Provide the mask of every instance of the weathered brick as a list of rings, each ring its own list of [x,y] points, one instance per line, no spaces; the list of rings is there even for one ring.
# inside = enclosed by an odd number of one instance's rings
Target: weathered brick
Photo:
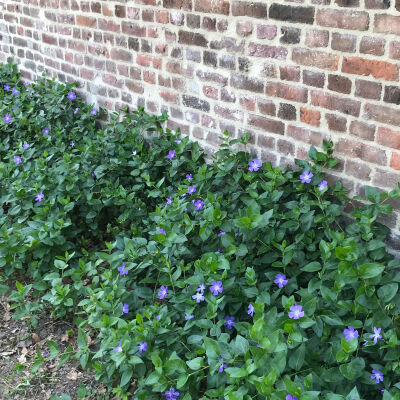
[[[394,64],[384,61],[373,60],[356,57],[344,57],[342,65],[342,72],[353,74],[362,75],[366,76],[371,75],[376,78],[382,78],[386,80],[397,81],[399,76],[398,66]]]
[[[239,36],[246,37],[250,35],[252,33],[253,29],[253,23],[250,21],[244,20],[240,20],[236,22],[236,32]]]
[[[385,48],[384,50],[385,44],[385,39],[376,37],[372,37],[364,36],[361,41],[360,44],[360,52],[366,54],[370,54],[380,56],[384,54]]]
[[[182,102],[184,106],[200,110],[205,112],[209,112],[210,110],[210,104],[206,101],[193,96],[187,95],[183,95],[182,98]]]
[[[204,71],[200,69],[196,71],[196,75],[200,80],[208,82],[213,82],[218,84],[222,86],[226,85],[228,81],[228,78],[221,74],[214,72]]]
[[[390,108],[385,106],[376,105],[374,104],[368,103],[364,105],[364,112],[363,117],[367,119],[371,119],[379,122],[386,123],[393,125],[400,126],[400,114],[397,109]]]
[[[328,89],[341,93],[348,94],[350,94],[352,85],[351,80],[345,77],[337,75],[329,74],[328,77]]]
[[[376,126],[374,125],[366,124],[365,122],[359,121],[352,121],[350,125],[349,132],[350,134],[361,138],[365,140],[373,141],[375,137],[375,132]]]
[[[234,92],[228,90],[224,88],[222,88],[221,91],[221,100],[227,102],[233,103],[236,102],[236,97],[234,93]]]
[[[205,29],[209,31],[216,31],[216,18],[204,17],[203,18],[202,25],[202,29]]]
[[[219,63],[220,67],[229,69],[231,70],[235,70],[236,68],[236,57],[235,57],[231,55],[224,55],[226,54],[220,56]]]
[[[342,153],[350,157],[354,158],[358,158],[365,161],[380,165],[386,165],[387,161],[386,152],[380,149],[365,144],[357,141],[346,139],[340,138],[336,144],[335,148],[337,152]]]
[[[230,84],[233,87],[258,93],[262,93],[264,90],[264,85],[263,81],[257,78],[239,74],[232,74]]]
[[[269,18],[284,21],[292,22],[296,23],[313,24],[314,20],[315,8],[313,7],[302,7],[278,4],[274,3],[270,6],[269,13]]]
[[[370,167],[364,163],[356,162],[350,159],[347,159],[345,165],[345,171],[347,175],[353,176],[357,178],[363,180],[368,181],[370,180],[371,172],[372,171]]]
[[[364,12],[345,10],[325,9],[321,9],[317,11],[316,20],[318,25],[329,27],[354,30],[359,30],[363,31],[368,29],[369,23],[369,14],[366,12]]]
[[[361,102],[350,99],[345,98],[342,96],[338,96],[322,92],[323,91],[311,91],[311,103],[312,105],[324,108],[331,110],[334,110],[357,117],[359,116],[360,112]]]
[[[262,57],[274,58],[282,60],[286,60],[286,57],[288,53],[288,49],[284,47],[271,46],[267,45],[258,44],[251,42],[249,45],[249,55],[251,56]]]
[[[286,135],[300,141],[317,146],[320,146],[322,143],[322,136],[320,132],[313,131],[309,129],[305,128],[301,128],[297,126],[289,125],[288,125],[286,133]]]
[[[328,125],[328,129],[340,132],[346,132],[347,125],[347,121],[346,118],[340,117],[334,114],[330,114],[328,112],[325,116]]]
[[[76,18],[76,24],[82,26],[93,28],[95,28],[97,24],[97,22],[96,18],[83,16],[81,15],[77,15]]]
[[[239,99],[239,103],[242,107],[248,111],[254,111],[255,109],[255,103],[256,101],[254,96],[246,94],[241,94]]]
[[[181,30],[179,32],[179,43],[184,44],[197,46],[206,47],[208,46],[208,42],[206,38],[201,34],[199,33],[189,32]]]
[[[57,45],[57,38],[53,36],[48,35],[44,33],[42,35],[42,41],[45,43],[53,45]]]
[[[327,47],[329,42],[329,32],[325,30],[321,30],[313,29],[312,30],[308,30],[306,33],[306,38],[305,42],[306,46],[314,48],[317,47]]]
[[[123,21],[122,24],[122,32],[126,34],[138,37],[145,37],[146,35],[146,28],[145,26],[141,26],[135,23],[131,22]]]
[[[377,169],[374,176],[373,183],[374,185],[382,187],[382,186],[387,188],[390,190],[397,187],[397,183],[399,182],[399,173],[391,173],[386,170],[383,170]],[[395,216],[388,216],[391,217],[389,221],[394,219],[392,218]]]
[[[287,120],[296,120],[296,107],[290,104],[286,103],[280,103],[279,109],[278,112],[278,118],[284,119]]]
[[[343,52],[355,52],[356,50],[356,43],[357,37],[355,36],[356,35],[336,33],[336,32],[332,34],[332,43],[331,45],[332,49]]]
[[[278,150],[280,154],[287,155],[294,155],[295,151],[295,145],[290,141],[289,141],[282,139],[278,139],[277,144],[277,150]]]
[[[381,15],[376,15],[375,17],[374,32],[391,34],[400,35],[400,16],[387,15],[383,14]]]
[[[276,37],[277,31],[277,27],[273,25],[258,25],[257,28],[257,38],[260,39],[266,39],[271,40]]]
[[[379,127],[377,132],[377,136],[376,141],[380,144],[387,147],[394,148],[392,149],[400,150],[400,131],[396,131],[389,129],[385,127]]]
[[[365,8],[368,9],[386,9],[390,7],[390,0],[365,0]],[[398,2],[398,0],[395,1]]]
[[[300,118],[301,122],[314,126],[318,127],[320,124],[320,119],[321,115],[319,111],[315,110],[308,109],[304,107],[300,107]]]
[[[257,100],[257,104],[259,112],[265,115],[275,116],[276,114],[276,108],[274,102],[268,99],[258,98]]]
[[[214,109],[215,113],[223,118],[236,121],[243,121],[244,115],[242,111],[238,110],[232,110],[216,105]]]
[[[400,42],[392,42],[390,43],[389,52],[389,57],[393,59],[400,60]]]
[[[308,93],[307,89],[296,86],[293,86],[278,82],[268,82],[266,86],[266,94],[277,97],[283,98],[290,101],[302,102],[307,103]]]
[[[382,85],[380,83],[357,79],[356,82],[356,87],[355,94],[356,96],[365,98],[370,99],[379,100],[380,98],[381,93],[382,89]]]
[[[126,16],[126,7],[121,5],[115,5],[115,16],[121,18],[125,18]]]
[[[110,20],[103,19],[99,19],[98,22],[98,28],[102,30],[116,32],[120,32],[120,24],[118,24]]]
[[[243,16],[255,18],[267,18],[268,14],[268,5],[261,2],[237,1],[235,0],[232,4],[232,16]]]
[[[215,88],[211,86],[206,85],[204,86],[203,87],[203,93],[206,97],[214,99],[218,99],[218,88]]]
[[[325,78],[325,74],[317,72],[307,70],[303,70],[303,83],[307,85],[320,88],[324,87]]]
[[[229,13],[229,8],[230,4],[229,0],[196,0],[195,5],[195,11],[200,12],[204,12],[208,13],[219,14],[228,15]]]
[[[388,103],[391,103],[399,105],[400,103],[400,87],[392,86],[386,86],[385,89],[384,96],[383,100]]]
[[[294,66],[281,66],[279,67],[280,73],[280,80],[296,81],[296,82],[300,81],[300,67]]]
[[[393,152],[390,161],[390,167],[396,170],[400,170],[400,153]]]
[[[248,124],[257,128],[259,128],[265,130],[265,131],[283,135],[284,134],[285,126],[283,122],[276,120],[266,118],[251,114],[249,114],[248,119]]]
[[[281,31],[280,43],[289,44],[296,44],[300,42],[300,38],[301,30],[297,28],[289,27],[283,27],[282,26]]]
[[[359,0],[335,0],[335,4],[336,4],[340,7],[359,7]]]
[[[115,48],[111,50],[111,58],[114,60],[127,62],[131,62],[132,60],[132,53],[122,49],[115,49]]]
[[[159,92],[160,97],[165,101],[169,103],[173,103],[178,104],[179,102],[179,94],[174,92],[164,91],[163,90]]]
[[[311,50],[304,48],[294,48],[292,55],[292,60],[297,63],[302,65],[311,66],[318,68],[330,70],[337,70],[339,62],[339,55],[331,54],[315,50]]]
[[[191,11],[192,9],[192,0],[163,0],[163,7],[166,8],[170,8],[183,9],[187,11]]]

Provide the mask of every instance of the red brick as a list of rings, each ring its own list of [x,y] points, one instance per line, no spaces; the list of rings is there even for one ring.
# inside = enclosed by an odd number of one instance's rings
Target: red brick
[[[390,161],[390,167],[397,170],[400,170],[400,153],[393,152]]]
[[[340,139],[336,144],[335,148],[337,152],[342,153],[350,157],[354,158],[358,158],[371,163],[382,165],[386,165],[387,161],[386,152],[380,149],[364,144],[364,143],[347,139]]]
[[[334,114],[328,114],[328,112],[325,116],[328,125],[328,129],[340,132],[346,132],[347,125],[347,121],[346,118],[340,117]]]
[[[316,20],[318,25],[342,29],[359,30],[363,31],[368,29],[369,23],[369,16],[367,12],[361,12],[349,10],[322,9],[317,11]]]
[[[142,94],[143,94],[144,90],[142,84],[134,81],[127,80],[126,79],[125,84],[128,89],[129,90],[135,93]]]
[[[236,1],[236,0],[232,2],[232,16],[245,16],[251,18],[261,18],[266,19],[268,14],[268,5],[262,2],[244,1]]]
[[[173,103],[178,104],[179,102],[179,94],[177,93],[165,91],[160,91],[159,93],[161,98],[165,101],[169,103]]]
[[[400,16],[384,15],[376,15],[375,18],[374,32],[391,34],[400,35]]]
[[[140,9],[135,7],[128,7],[127,11],[127,15],[129,19],[139,20],[140,18]]]
[[[308,94],[307,89],[295,86],[292,86],[278,82],[268,82],[266,86],[266,94],[277,97],[283,98],[287,100],[299,102],[307,102]]]
[[[368,119],[372,119],[379,122],[386,123],[393,125],[400,126],[400,114],[398,110],[393,108],[368,103],[364,105],[364,112],[363,116]]]
[[[361,53],[374,55],[380,56],[384,54],[385,40],[382,38],[374,37],[370,37],[364,36],[361,41],[360,44],[360,51]]]
[[[258,98],[257,101],[258,108],[259,112],[265,115],[275,116],[276,114],[276,109],[275,105],[272,101],[268,99]]]
[[[322,136],[320,132],[313,131],[306,128],[301,128],[296,126],[290,125],[288,125],[286,133],[286,136],[288,136],[300,141],[305,142],[305,143],[314,145],[319,146],[322,144]]]
[[[325,74],[323,73],[316,72],[307,70],[303,70],[303,83],[307,85],[320,88],[324,87],[325,78]]]
[[[348,94],[350,94],[352,85],[351,81],[347,78],[342,76],[330,74],[328,76],[328,89],[341,93]]]
[[[292,60],[297,63],[303,65],[310,66],[323,69],[332,70],[337,70],[340,56],[319,51],[306,49],[307,48],[294,48],[292,55]]]
[[[363,122],[359,121],[352,121],[350,125],[349,133],[353,135],[361,138],[365,140],[373,141],[375,136],[375,132],[376,126],[374,125],[367,124]]]
[[[203,86],[203,93],[206,97],[214,99],[218,99],[218,89],[210,86]]]
[[[187,11],[191,11],[192,9],[192,0],[163,0],[163,7],[166,8],[173,8],[182,9]],[[157,1],[155,0],[151,0],[155,3],[150,5],[159,5]]]
[[[331,46],[333,50],[335,50],[343,52],[355,52],[356,48],[356,41],[357,39],[355,35],[348,34],[344,34],[336,32],[332,34],[332,42]]]
[[[158,23],[167,24],[169,21],[169,12],[167,11],[156,11],[155,15],[156,17],[156,22]]]
[[[42,36],[42,41],[45,43],[53,45],[57,45],[57,38],[43,33]]]
[[[369,181],[370,179],[371,171],[372,171],[370,167],[364,163],[362,163],[356,162],[350,159],[347,159],[346,162],[345,169],[345,173],[348,175],[353,176],[357,178],[362,180]]]
[[[222,88],[221,91],[221,99],[222,101],[234,103],[236,101],[236,97],[234,93],[233,92],[228,90],[224,88]]]
[[[240,36],[244,37],[248,36],[252,33],[253,29],[253,23],[250,21],[246,21],[242,20],[236,22],[236,33]]]
[[[96,26],[97,21],[96,18],[81,16],[83,15],[77,15],[76,17],[76,21],[77,25],[88,27],[95,28]]]
[[[216,127],[216,123],[215,119],[211,117],[208,115],[202,115],[201,122],[202,126],[203,126],[210,129],[215,129]]]
[[[344,57],[342,65],[342,72],[353,74],[362,75],[366,76],[371,75],[376,78],[381,78],[386,80],[397,81],[399,76],[398,67],[397,65],[384,61],[371,60],[358,57]]]
[[[122,80],[118,80],[114,75],[104,74],[103,77],[103,82],[110,85],[118,88],[122,88],[123,84],[123,82]]]
[[[389,50],[389,54],[390,58],[398,60],[400,60],[400,42],[391,42],[390,45]]]
[[[321,30],[313,29],[312,30],[308,30],[306,33],[306,40],[305,42],[306,46],[314,48],[317,47],[326,47],[328,46],[329,38],[329,32],[325,30]]]
[[[99,29],[106,31],[119,32],[120,30],[120,25],[110,20],[103,19],[99,19],[98,21]]]
[[[377,137],[376,141],[380,144],[387,147],[394,148],[392,149],[400,150],[400,131],[394,131],[385,127],[379,127],[377,133]]]
[[[148,71],[143,71],[143,80],[148,83],[153,84],[157,83],[156,82],[156,76],[154,72]]]
[[[287,155],[294,155],[295,151],[295,145],[291,142],[286,140],[280,139],[277,142],[277,150],[278,150],[280,154]]]
[[[145,37],[146,35],[146,27],[144,26],[140,26],[136,23],[123,21],[122,24],[122,31],[123,33],[137,37]]]
[[[326,109],[339,111],[346,114],[358,117],[360,113],[361,102],[350,99],[345,98],[342,96],[338,96],[331,94],[325,93],[321,91],[311,91],[311,104],[315,106],[321,107]]]
[[[113,16],[113,12],[107,5],[103,3],[102,6],[103,15],[106,16],[110,17]]]
[[[250,96],[244,94],[240,96],[239,102],[242,107],[249,111],[254,111],[255,109],[255,103],[256,101],[254,96]]]
[[[369,99],[378,100],[380,99],[381,95],[382,87],[381,83],[362,80],[357,79],[356,82],[356,86],[355,95],[361,97]]]
[[[132,62],[132,53],[122,49],[115,49],[115,48],[111,50],[111,57],[112,59],[117,61]]]
[[[242,111],[236,110],[232,110],[224,108],[219,106],[215,106],[214,111],[215,109],[215,113],[223,118],[242,122],[244,116]]]
[[[281,66],[279,67],[280,71],[280,80],[296,81],[296,82],[300,81],[300,67],[292,66]]]
[[[286,57],[288,53],[288,49],[284,47],[271,46],[267,45],[258,44],[251,42],[249,45],[249,55],[251,56],[262,57],[274,58],[282,60],[286,60]]]
[[[271,40],[276,37],[277,33],[277,27],[272,25],[258,25],[257,28],[257,38],[260,39],[266,39]]]
[[[320,126],[320,119],[321,115],[319,111],[315,110],[308,109],[304,107],[300,107],[300,118],[301,122],[317,127]]]
[[[259,128],[268,132],[270,132],[283,135],[284,134],[285,126],[283,122],[276,120],[266,118],[251,114],[249,114],[248,119],[248,124],[257,128]]]
[[[196,0],[195,5],[195,11],[199,12],[203,12],[217,14],[229,15],[229,10],[230,4],[229,0]]]

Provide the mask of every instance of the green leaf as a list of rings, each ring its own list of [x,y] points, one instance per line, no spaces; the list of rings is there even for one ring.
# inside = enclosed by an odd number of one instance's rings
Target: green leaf
[[[197,370],[201,368],[203,364],[203,357],[197,357],[191,360],[187,361],[186,362],[186,363],[190,369],[195,370]]]
[[[304,363],[306,347],[304,343],[302,343],[298,348],[294,350],[294,352],[289,358],[289,366],[297,371],[301,369],[301,368]]]
[[[320,263],[316,261],[313,261],[299,269],[303,270],[301,271],[309,272],[313,272],[318,271],[322,268]]]
[[[46,341],[46,342],[49,348],[50,354],[50,360],[54,359],[59,353],[59,351],[57,343],[53,341],[50,340]]]
[[[244,368],[230,367],[228,368],[226,368],[225,371],[228,375],[229,377],[234,378],[241,378],[247,376],[247,372]]]
[[[79,329],[78,332],[78,336],[77,340],[78,346],[80,349],[83,349],[87,347],[87,336],[85,332],[81,329]]]
[[[363,358],[358,357],[353,359],[350,363],[340,365],[339,369],[343,376],[349,380],[353,380],[363,375],[364,370],[365,366],[365,363]]]
[[[379,288],[377,293],[379,298],[385,303],[388,303],[397,294],[398,290],[398,283],[390,283]]]
[[[375,204],[380,202],[381,195],[379,191],[375,188],[370,186],[365,186],[365,195],[366,197],[370,202]]]
[[[133,374],[133,370],[132,369],[128,369],[123,372],[121,377],[120,386],[122,387],[126,385],[130,382],[131,379]]]
[[[362,265],[361,265],[359,269],[359,275],[364,279],[368,279],[376,277],[384,271],[385,267],[380,264],[372,263],[367,263]]]

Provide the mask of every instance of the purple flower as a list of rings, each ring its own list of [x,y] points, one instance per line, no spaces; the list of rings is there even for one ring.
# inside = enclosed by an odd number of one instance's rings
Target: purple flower
[[[218,371],[220,373],[222,373],[224,370],[225,369],[227,368],[227,363],[226,365],[223,361],[222,364],[219,366]]]
[[[44,135],[48,135],[49,131],[49,128],[46,128],[42,129],[43,136]]]
[[[204,205],[204,201],[200,200],[197,200],[194,204],[197,211],[202,209]]]
[[[4,119],[3,117],[5,123],[7,123],[11,122],[11,114],[7,113],[4,117]]]
[[[302,311],[302,307],[301,305],[297,305],[296,301],[295,303],[296,304],[290,307],[291,312],[288,313],[289,318],[297,320],[304,316],[304,311]]]
[[[97,116],[98,109],[95,108],[91,110],[90,114],[95,116],[96,114]]]
[[[206,285],[204,284],[199,284],[198,289],[197,287],[196,291],[204,293],[205,289],[206,289]]]
[[[161,286],[160,291],[158,293],[159,298],[162,299],[163,299],[167,296],[168,286]]]
[[[172,204],[172,197],[168,197],[166,200],[166,205],[168,205]]]
[[[226,316],[225,319],[226,322],[224,324],[228,329],[232,329],[232,328],[235,324],[234,319],[235,321],[235,317]]]
[[[211,287],[210,285],[210,290],[213,294],[215,296],[219,295],[218,294],[223,292],[223,286],[221,281],[213,281]]]
[[[20,93],[20,91],[15,88],[12,89],[12,94],[14,94],[15,95]]]
[[[221,230],[217,235],[219,237],[220,237],[226,234],[227,233]]]
[[[164,229],[162,228],[161,227],[157,233],[160,234],[162,234],[166,236],[167,235]]]
[[[76,95],[75,92],[68,92],[67,97],[69,100],[73,100],[76,99]]]
[[[70,144],[71,147],[74,147],[75,145],[74,141],[71,141]]]
[[[249,304],[248,307],[248,315],[253,316],[254,314],[254,310],[255,312],[254,306],[251,304]]]
[[[286,396],[285,400],[298,400],[298,398],[289,394],[289,395]]]
[[[21,163],[22,161],[20,156],[15,155],[13,159],[15,164],[17,165]]]
[[[277,274],[275,277],[274,283],[278,285],[279,288],[281,288],[287,284],[288,282],[288,280],[284,274]]]
[[[382,339],[382,335],[380,334],[381,330],[381,328],[378,328],[374,327],[373,330],[374,330],[374,334],[368,336],[371,338],[373,338],[374,345],[375,344],[376,344],[378,340],[378,339]]]
[[[24,149],[27,149],[31,146],[26,142],[25,141],[23,145]]]
[[[177,139],[178,140],[174,140],[174,141],[176,144],[180,144],[181,142],[181,140]]]
[[[17,109],[20,107],[16,104],[14,104],[13,108]]]
[[[143,352],[147,351],[147,342],[142,342],[144,341],[140,342],[138,346],[137,346],[139,350],[138,353],[141,354]]]
[[[304,173],[300,175],[301,183],[309,183],[311,182],[311,178],[314,176],[313,173],[307,170],[303,172]]]
[[[262,165],[262,161],[256,158],[253,159],[253,160],[248,163],[249,167],[249,171],[254,171],[254,172],[258,171],[261,167]]]
[[[193,178],[192,179],[192,174],[188,174],[187,173],[186,178],[189,182],[191,182]]]
[[[128,314],[129,312],[129,305],[127,303],[123,303],[123,306],[121,315]]]
[[[126,263],[122,263],[122,266],[118,267],[117,270],[119,271],[120,275],[120,276],[125,275],[127,275],[129,271],[125,269],[125,267]]]
[[[29,80],[28,82],[27,80],[24,85],[27,86],[31,85],[30,84]]]
[[[192,296],[192,298],[196,300],[196,303],[198,303],[205,300],[205,298],[203,294],[203,292],[196,292],[195,295]]]
[[[6,84],[5,84],[3,87],[5,91],[11,90],[9,89],[11,88],[10,85]]]
[[[79,109],[80,108],[76,108],[73,113],[74,115],[78,113]]]
[[[327,186],[328,185],[326,180],[324,180],[318,185],[319,191],[323,191]]]
[[[196,192],[196,185],[192,185],[194,186],[189,186],[188,189],[187,193],[191,195],[192,194]]]
[[[176,400],[179,395],[179,392],[177,391],[172,387],[171,389],[162,394],[162,395],[166,397],[166,400]]]
[[[169,150],[169,152],[167,157],[170,161],[171,160],[175,157],[175,150]]]
[[[379,383],[381,380],[383,383],[383,374],[379,370],[373,369],[372,371],[371,378],[373,381],[374,379],[376,383]]]
[[[218,248],[217,251],[217,252],[222,253],[223,253],[222,249]]]
[[[123,351],[122,347],[121,340],[119,342],[119,346],[113,348],[113,351],[119,353]]]
[[[194,316],[193,314],[189,315],[185,315],[185,320],[187,321],[195,317]]]
[[[160,315],[157,315],[156,318],[158,320],[160,320]]]
[[[44,195],[41,191],[39,195],[38,193],[35,197],[35,199],[37,202],[41,202],[43,200],[44,196]]]
[[[349,327],[343,331],[343,332],[345,336],[345,340],[348,341],[352,339],[357,338],[359,336],[358,331],[354,329],[355,328],[351,326],[347,326]]]
[[[92,171],[91,175],[94,179],[95,177],[94,171]]]

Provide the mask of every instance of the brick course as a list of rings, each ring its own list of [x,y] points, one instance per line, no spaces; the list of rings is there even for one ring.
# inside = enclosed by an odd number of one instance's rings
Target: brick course
[[[367,183],[386,190],[400,180],[400,86],[399,77],[400,55],[400,0],[298,0],[291,2],[284,0],[261,1],[239,0],[132,0],[54,1],[8,0],[0,2],[0,62],[15,59],[26,79],[33,80],[45,70],[50,77],[69,82],[77,80],[79,92],[91,102],[115,111],[126,105],[131,107],[144,106],[148,112],[158,113],[165,109],[171,117],[167,126],[172,129],[180,127],[182,132],[200,141],[207,148],[216,146],[220,130],[229,129],[235,136],[249,130],[252,148],[262,159],[285,165],[293,163],[293,157],[305,157],[309,145],[321,146],[323,137],[333,139],[340,165],[330,173],[345,182],[349,189],[361,187]],[[400,225],[393,228],[400,236]]]

